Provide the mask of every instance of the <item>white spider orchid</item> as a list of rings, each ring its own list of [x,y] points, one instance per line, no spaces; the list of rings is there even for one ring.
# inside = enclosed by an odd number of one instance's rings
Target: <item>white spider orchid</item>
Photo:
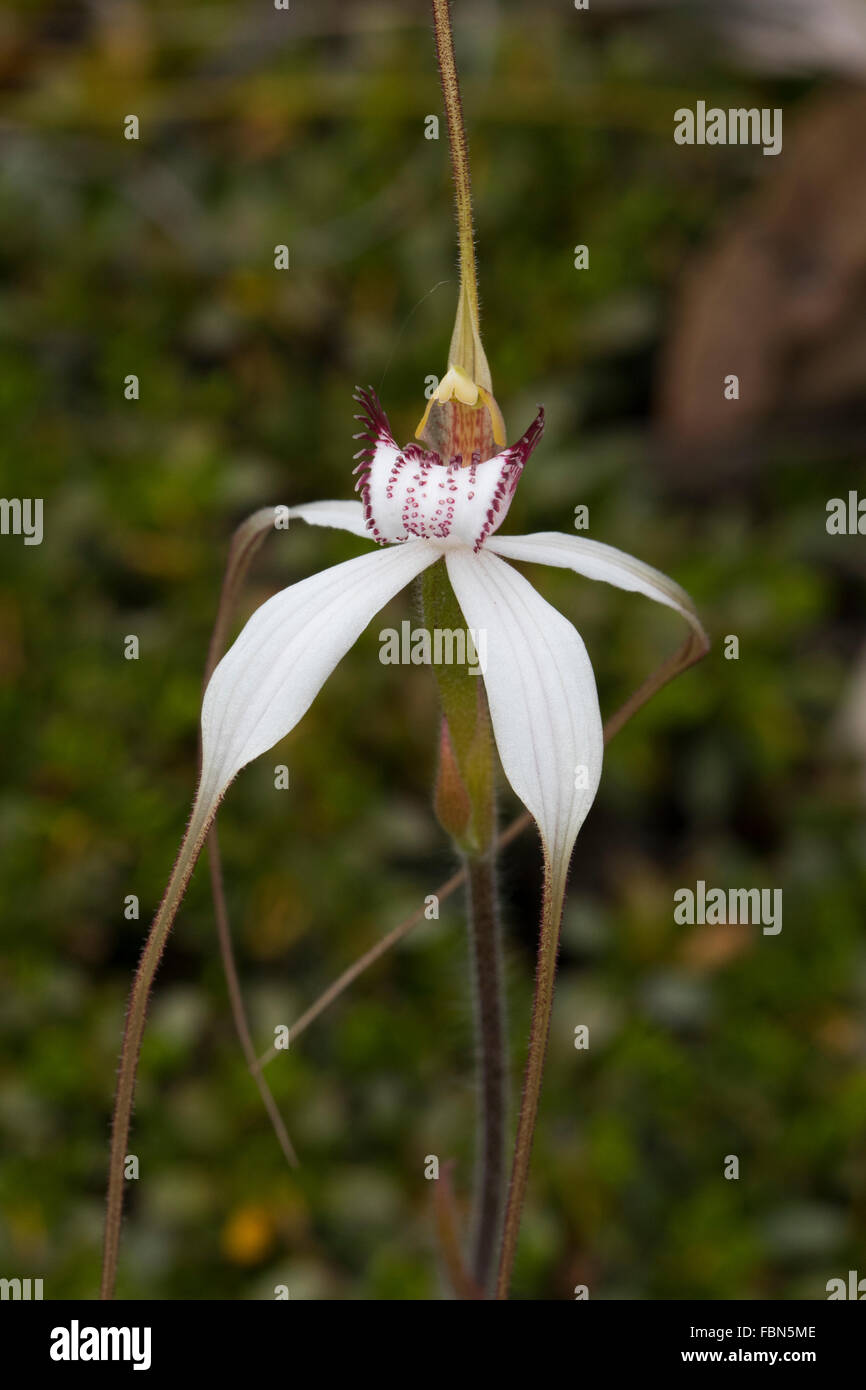
[[[444,556],[450,582],[469,629],[486,633],[485,684],[494,736],[505,777],[537,823],[553,881],[562,885],[575,839],[596,795],[602,766],[603,736],[594,673],[580,634],[507,560],[525,561],[572,569],[579,574],[643,594],[678,611],[705,640],[693,604],[685,592],[662,573],[610,546],[572,535],[549,532],[520,536],[498,535],[522,472],[543,431],[543,409],[520,440],[489,458],[486,452],[502,434],[501,416],[491,396],[453,365],[432,398],[444,418],[438,436],[469,451],[444,457],[415,443],[399,449],[373,390],[358,391],[363,445],[356,470],[362,501],[322,501],[290,508],[289,515],[314,525],[338,528],[378,543],[376,549],[289,586],[259,607],[215,670],[206,691],[202,711],[203,761],[198,807],[213,807],[240,769],[295,728],[331,672],[380,609],[421,572]],[[429,406],[418,433],[428,424]]]
[[[507,1297],[528,1173],[550,1023],[563,895],[572,847],[599,786],[604,738],[593,671],[579,633],[507,560],[542,562],[644,594],[678,611],[691,625],[690,641],[634,694],[608,727],[619,727],[655,690],[705,652],[709,646],[689,596],[663,574],[609,546],[566,534],[498,535],[524,467],[543,430],[543,411],[516,444],[508,447],[480,334],[469,173],[448,0],[432,0],[436,47],[448,123],[457,219],[461,287],[446,371],[416,432],[422,442],[399,449],[372,390],[360,392],[359,501],[324,501],[291,508],[288,515],[314,525],[338,528],[378,543],[377,549],[293,584],[260,606],[213,672],[203,699],[201,777],[190,820],[163,898],[152,923],[131,992],[115,1099],[109,1169],[101,1297],[112,1298],[117,1270],[131,1114],[149,995],[165,943],[223,794],[240,769],[296,727],[328,676],[379,610],[424,570],[425,604],[451,617],[455,597],[471,632],[485,636],[484,681],[490,720],[475,682],[456,693],[451,682],[440,679],[443,715],[436,813],[467,859],[467,877],[481,874],[494,897],[495,820],[490,785],[490,727],[507,779],[539,827],[546,859],[533,1012],[496,1282],[496,1297]],[[490,1290],[499,1219],[501,1130],[506,1110],[505,1068],[500,1065],[502,1001],[496,966],[496,912],[488,905],[485,967],[476,959],[476,984],[487,1002],[475,1008],[483,1043],[484,1138],[479,1152],[480,1238],[474,1242],[473,1289]],[[237,530],[227,569],[223,595],[229,599],[272,518],[259,511]],[[221,602],[210,650],[221,650],[225,610]],[[473,934],[485,915],[470,908]]]

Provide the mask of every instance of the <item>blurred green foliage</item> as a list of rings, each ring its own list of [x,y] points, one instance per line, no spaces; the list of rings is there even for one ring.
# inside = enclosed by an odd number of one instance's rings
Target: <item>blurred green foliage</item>
[[[443,371],[456,293],[446,139],[424,140],[424,115],[441,111],[426,6],[293,6],[289,14],[212,2],[26,5],[5,15],[0,197],[2,494],[45,498],[45,543],[0,542],[0,871],[3,887],[0,1100],[0,1273],[44,1276],[46,1297],[90,1297],[96,1292],[110,1107],[127,989],[149,918],[161,895],[193,793],[200,679],[229,537],[240,518],[261,505],[350,495],[354,384],[375,382],[399,438],[412,435],[427,375]],[[715,640],[709,659],[656,699],[610,747],[600,795],[575,854],[549,1063],[514,1293],[564,1299],[583,1281],[597,1298],[823,1298],[826,1280],[861,1264],[866,1234],[866,988],[863,751],[834,736],[862,632],[863,540],[825,536],[825,499],[857,483],[844,447],[789,438],[757,449],[748,477],[666,470],[653,425],[653,379],[681,271],[771,170],[755,149],[683,150],[671,141],[672,109],[699,96],[805,110],[820,82],[743,76],[673,19],[586,20],[562,6],[455,6],[471,143],[486,348],[512,437],[544,401],[549,422],[505,529],[571,529],[575,504],[590,506],[591,534],[659,566],[692,592]],[[281,1282],[299,1299],[415,1299],[441,1296],[424,1155],[455,1157],[459,1200],[469,1192],[474,1131],[473,1046],[463,903],[456,896],[357,985],[267,1072],[304,1166],[288,1172],[243,1062],[228,1010],[204,868],[199,869],[162,965],[144,1046],[132,1141],[142,1175],[129,1189],[118,1293],[133,1298],[269,1298]],[[438,717],[431,673],[379,664],[377,631],[413,612],[406,594],[374,622],[287,743],[242,773],[220,818],[235,942],[256,1040],[262,1051],[346,965],[434,891],[453,863],[430,809]],[[603,710],[611,711],[681,638],[672,616],[640,599],[554,571],[531,577],[582,630],[596,667]],[[527,834],[502,863],[516,1098],[528,1025],[539,881],[537,846]],[[672,892],[701,878],[709,884],[784,888],[784,931],[673,925]],[[246,612],[277,588],[363,549],[353,537],[298,527],[268,542],[244,601]],[[291,767],[291,792],[273,791],[277,762]],[[590,272],[573,269],[575,243],[591,246]],[[291,271],[272,268],[277,242],[291,247]],[[723,1180],[725,1155],[740,1155],[740,1181]],[[589,1022],[591,1050],[574,1051],[573,1031]],[[140,116],[139,142],[122,138],[127,113]],[[140,896],[141,920],[124,920],[125,895]],[[723,659],[727,633],[740,635],[740,660]],[[139,375],[140,401],[123,399],[126,374]],[[122,659],[128,633],[140,636],[140,660]],[[502,819],[518,809],[503,789]]]

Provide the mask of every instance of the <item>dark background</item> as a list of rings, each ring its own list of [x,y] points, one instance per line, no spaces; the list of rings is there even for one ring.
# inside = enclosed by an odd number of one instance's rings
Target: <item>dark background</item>
[[[584,1281],[595,1298],[824,1298],[827,1279],[866,1266],[866,964],[864,540],[826,534],[826,501],[863,484],[866,287],[866,14],[862,3],[694,5],[457,2],[454,9],[473,170],[485,343],[511,437],[543,401],[549,422],[504,529],[571,531],[575,505],[590,506],[590,534],[658,566],[690,590],[715,641],[710,658],[656,698],[610,748],[599,798],[576,848],[545,1090],[514,1290],[529,1299],[567,1298]],[[14,4],[0,17],[0,463],[3,495],[45,498],[44,544],[0,537],[1,888],[0,1275],[44,1277],[46,1297],[92,1297],[98,1276],[109,1117],[127,988],[192,802],[200,678],[230,534],[258,506],[351,495],[353,386],[374,382],[401,440],[415,429],[426,375],[443,372],[457,295],[447,145],[422,134],[441,101],[425,4],[163,3]],[[149,1018],[131,1144],[142,1170],[129,1192],[118,1293],[133,1298],[270,1298],[280,1282],[298,1299],[415,1299],[441,1296],[424,1155],[453,1158],[461,1207],[470,1188],[473,1136],[472,1032],[462,899],[455,897],[364,978],[267,1071],[304,1166],[287,1170],[233,1034],[203,867],[170,939]],[[454,862],[430,809],[438,710],[430,671],[380,665],[377,632],[414,612],[406,594],[373,623],[290,739],[241,774],[220,818],[234,936],[257,1045],[263,1050],[346,965],[434,891]],[[581,628],[595,665],[603,710],[610,713],[682,637],[672,613],[564,572],[531,570],[533,582]],[[527,1036],[539,887],[538,848],[528,833],[502,862],[515,1095]],[[675,145],[673,112],[696,103],[784,108],[784,152]],[[784,930],[673,924],[673,892],[700,879],[712,886],[783,888]],[[299,526],[268,541],[244,598],[246,612],[278,588],[365,548],[355,537]],[[740,374],[741,401],[723,401],[723,377]],[[573,1050],[576,1024],[591,1024],[590,1052]],[[291,791],[273,790],[277,762],[291,767]],[[291,247],[291,270],[273,269],[275,244]],[[573,269],[575,244],[589,244],[590,271]],[[140,376],[140,401],[123,399],[126,374]],[[126,895],[140,896],[141,920],[124,920]],[[740,1156],[740,1180],[722,1178],[727,1154]],[[140,117],[139,142],[122,138],[128,113]],[[129,633],[140,637],[140,660],[123,660]],[[739,661],[724,659],[726,635],[739,636]],[[503,821],[519,808],[503,788]]]

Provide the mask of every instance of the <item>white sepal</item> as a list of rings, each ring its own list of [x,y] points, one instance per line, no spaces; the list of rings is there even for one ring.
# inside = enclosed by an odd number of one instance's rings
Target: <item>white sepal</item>
[[[603,751],[603,734],[594,674],[582,640],[573,625],[539,595],[522,575],[491,553],[488,546],[475,555],[465,551],[449,552],[446,559],[452,586],[468,626],[486,640],[484,677],[495,739],[505,777],[537,822],[555,880],[565,876],[575,839],[594,800],[600,779]]]
[[[235,642],[217,666],[205,692],[202,709],[202,773],[200,797],[219,797],[241,768],[279,741],[297,725],[331,672],[380,609],[438,557],[437,552],[423,541],[392,548],[371,551],[289,586],[264,603],[251,617]]]

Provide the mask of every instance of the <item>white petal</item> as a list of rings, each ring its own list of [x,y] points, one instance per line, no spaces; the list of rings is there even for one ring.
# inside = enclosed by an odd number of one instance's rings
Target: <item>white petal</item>
[[[469,627],[482,634],[486,644],[484,675],[495,739],[506,778],[537,822],[555,873],[565,874],[576,836],[594,800],[600,779],[603,750],[603,732],[594,675],[584,644],[576,630],[557,610],[547,603],[517,571],[484,549],[476,555],[464,550],[448,552],[446,561],[453,589]]]
[[[486,543],[486,548],[509,559],[569,568],[589,578],[608,583],[621,589],[641,593],[677,611],[688,621],[703,646],[708,646],[708,640],[691,599],[681,587],[661,572],[615,548],[593,540],[556,532],[544,532],[521,536],[493,536]]]
[[[329,500],[310,503],[288,508],[289,518],[298,518],[312,525],[342,529],[372,541],[372,536],[364,517],[363,507],[360,502],[349,500]]]
[[[202,710],[202,796],[218,797],[242,767],[278,742],[298,723],[332,670],[379,610],[437,557],[437,552],[422,541],[370,552],[297,582],[266,601],[254,614],[216,668],[205,692]]]

